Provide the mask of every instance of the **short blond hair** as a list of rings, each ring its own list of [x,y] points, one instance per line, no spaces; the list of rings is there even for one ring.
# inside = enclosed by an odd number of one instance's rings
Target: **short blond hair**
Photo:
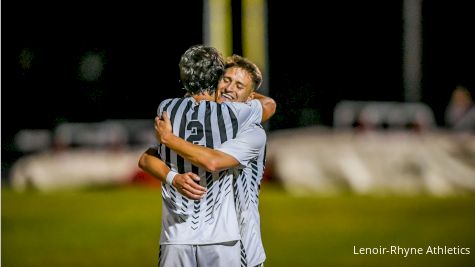
[[[231,56],[226,58],[225,65],[225,69],[231,68],[234,67],[240,68],[244,70],[249,73],[253,82],[253,90],[256,91],[261,86],[262,82],[262,74],[258,66],[246,58],[243,57],[235,54]]]

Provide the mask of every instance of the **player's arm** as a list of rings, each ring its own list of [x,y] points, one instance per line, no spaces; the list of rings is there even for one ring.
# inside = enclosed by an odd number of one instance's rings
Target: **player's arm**
[[[195,165],[203,168],[208,171],[213,172],[231,168],[239,165],[239,161],[235,158],[223,152],[209,148],[194,144],[174,135],[172,132],[172,127],[170,121],[166,112],[163,112],[161,120],[158,116],[155,119],[155,132],[158,141],[173,150],[182,157],[188,160]]]
[[[254,91],[253,95],[253,99],[259,100],[262,106],[262,122],[266,122],[269,119],[275,114],[276,108],[276,103],[272,98],[268,97]]]
[[[140,168],[154,177],[158,179],[163,183],[167,183],[167,175],[173,175],[172,185],[183,195],[191,199],[196,200],[200,200],[206,191],[206,189],[195,182],[199,182],[200,178],[199,176],[191,172],[186,173],[182,174],[171,172],[170,168],[159,158],[157,157],[158,153],[157,148],[149,148],[142,154],[139,160],[138,164]]]

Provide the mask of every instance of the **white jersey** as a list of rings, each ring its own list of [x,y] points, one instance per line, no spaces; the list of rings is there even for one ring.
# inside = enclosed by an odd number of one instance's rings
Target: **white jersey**
[[[212,173],[193,165],[163,145],[159,145],[159,154],[162,160],[174,171],[179,173],[194,172],[201,177],[200,184],[207,188],[207,192],[201,200],[192,200],[180,194],[174,187],[167,184],[162,184],[162,223],[160,244],[182,244],[197,245],[221,243],[240,239],[240,235],[232,191],[233,169]],[[216,147],[240,134],[246,127],[260,122],[262,117],[262,107],[259,101],[252,101],[248,103],[229,103],[219,104],[214,102],[204,101],[197,102],[191,97],[164,100],[159,106],[157,114],[167,111],[170,118],[174,134],[192,143],[212,148]],[[240,161],[246,162],[243,155],[236,155]]]
[[[246,128],[237,138],[230,140],[223,144],[216,149],[230,155],[237,155],[245,153],[244,149],[249,149],[246,147],[253,147],[259,150],[256,157],[251,160],[244,162],[239,162],[246,167],[238,171],[233,182],[236,209],[238,217],[242,244],[241,251],[242,262],[246,262],[247,266],[256,266],[264,262],[266,258],[261,236],[260,221],[260,217],[258,207],[260,186],[264,171],[265,163],[265,141],[266,135],[264,129],[259,125]],[[245,145],[250,142],[251,144]]]

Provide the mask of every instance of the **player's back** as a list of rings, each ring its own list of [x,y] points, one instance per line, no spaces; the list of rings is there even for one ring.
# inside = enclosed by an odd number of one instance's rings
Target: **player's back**
[[[161,157],[171,169],[179,173],[192,171],[201,177],[200,184],[208,188],[207,194],[200,200],[191,200],[181,195],[174,187],[167,184],[162,185],[163,206],[162,215],[165,219],[163,220],[161,240],[161,244],[206,244],[236,240],[240,239],[235,208],[232,191],[232,171],[230,170],[212,173],[193,165],[173,151],[162,145],[159,151]],[[204,101],[197,102],[192,97],[177,99],[169,99],[162,102],[159,107],[158,114],[166,110],[171,121],[174,134],[192,143],[212,148],[236,136],[239,131],[247,124],[257,119],[257,115],[252,113],[252,107],[236,104],[219,104],[214,102]]]

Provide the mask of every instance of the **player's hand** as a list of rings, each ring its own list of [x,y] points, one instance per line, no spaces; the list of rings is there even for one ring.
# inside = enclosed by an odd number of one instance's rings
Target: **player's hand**
[[[206,188],[199,185],[200,177],[192,172],[188,172],[183,174],[178,174],[174,177],[173,181],[173,185],[178,191],[178,192],[187,197],[194,200],[200,200],[206,192]]]
[[[156,115],[155,122],[155,135],[158,141],[162,144],[166,142],[166,138],[168,134],[169,135],[173,134],[172,131],[172,126],[170,120],[166,111],[164,111],[161,117],[157,116]]]

